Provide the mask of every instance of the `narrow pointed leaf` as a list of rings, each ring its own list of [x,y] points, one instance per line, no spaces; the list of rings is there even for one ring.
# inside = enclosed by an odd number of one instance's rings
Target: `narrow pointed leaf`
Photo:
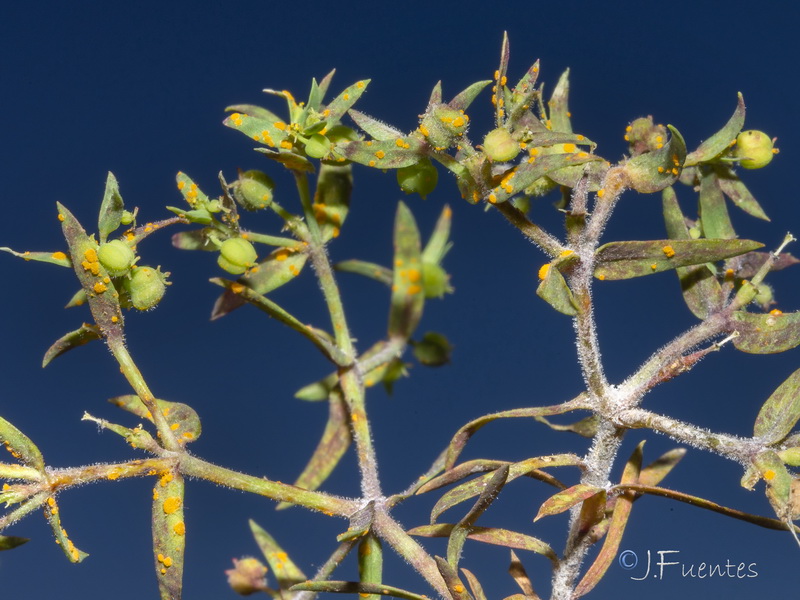
[[[579,583],[574,592],[574,599],[582,596],[591,591],[603,577],[615,558],[630,515],[634,494],[624,493],[617,497],[606,536],[603,545],[594,562]],[[637,483],[641,468],[643,442],[640,443],[625,466],[621,480],[622,483]]]
[[[510,106],[508,110],[507,126],[513,128],[519,119],[526,111],[530,109],[531,104],[537,92],[535,85],[538,77],[539,69],[539,61],[537,60],[528,70],[512,90]]]
[[[104,195],[101,205],[98,223],[99,242],[102,244],[106,241],[110,233],[114,232],[121,224],[122,215],[124,210],[124,203],[119,191],[118,182],[113,174],[109,172],[107,177]]]
[[[280,147],[281,142],[287,138],[288,127],[284,121],[266,109],[249,105],[234,105],[225,110],[234,111],[224,119],[223,124],[242,133],[257,142],[273,148]]]
[[[331,101],[326,107],[322,114],[330,124],[339,121],[342,117],[353,105],[365,91],[371,80],[368,79],[359,81],[345,89],[342,93]]]
[[[480,583],[474,574],[468,570],[462,567],[461,571],[466,578],[473,596],[477,600],[487,600],[487,598]]]
[[[30,541],[28,538],[19,537],[15,536],[6,536],[0,535],[0,551],[9,550],[20,546]]]
[[[339,262],[334,265],[334,268],[339,271],[358,274],[373,279],[386,285],[391,287],[393,280],[393,274],[392,270],[377,264],[365,261],[354,259]]]
[[[788,435],[800,418],[800,369],[798,369],[783,382],[778,387],[771,395],[763,405],[756,419],[754,426],[754,435],[764,441],[765,444],[774,444]]]
[[[184,520],[184,480],[180,472],[176,469],[162,473],[153,490],[152,519],[153,551],[156,574],[161,600],[180,600],[182,596],[182,584],[186,539],[186,526]]]
[[[422,272],[420,235],[413,214],[404,203],[400,202],[397,210],[394,231],[394,270],[388,332],[390,338],[410,338],[416,328],[422,315],[424,303],[424,293],[422,285]]]
[[[530,579],[518,556],[511,550],[511,562],[508,569],[509,573],[523,592],[523,594],[513,595],[504,600],[509,600],[513,598],[516,600],[540,600],[533,587]]]
[[[686,156],[686,146],[681,134],[673,126],[667,125],[671,135],[669,142],[661,149],[643,153],[630,159],[625,165],[625,171],[629,179],[630,187],[641,193],[652,193],[660,191],[674,183],[680,175]]]
[[[764,246],[752,240],[728,239],[698,239],[696,240],[663,240],[612,242],[601,246],[596,252],[597,265],[594,274],[597,278],[607,280],[619,280],[648,275],[676,268],[713,262],[748,252]]]
[[[744,125],[745,115],[745,106],[742,94],[738,92],[738,99],[737,106],[732,116],[722,129],[700,144],[696,150],[688,154],[686,158],[685,166],[693,166],[701,162],[710,161],[727,149],[736,138]]]
[[[4,463],[0,462],[0,479],[15,480],[41,481],[43,477],[43,473],[34,468],[14,463]]]
[[[372,167],[384,169],[397,169],[418,163],[425,150],[425,143],[422,138],[415,135],[408,135],[384,141],[354,141],[343,143],[337,146],[337,151],[345,158],[357,163]]]
[[[543,417],[535,417],[536,420],[547,425],[547,426],[556,431],[569,431],[588,438],[592,438],[596,433],[599,419],[596,415],[591,415],[580,420],[574,423],[564,425],[554,423]]]
[[[791,498],[791,492],[793,477],[775,451],[767,451],[760,454],[753,463],[766,483],[766,495],[776,515],[781,520],[790,523],[792,519]]]
[[[69,538],[66,531],[61,525],[59,508],[54,498],[50,495],[44,504],[44,512],[47,519],[55,536],[56,542],[60,547],[68,559],[73,563],[77,563],[82,562],[89,554],[78,549]]]
[[[480,92],[486,87],[492,83],[490,79],[473,83],[454,97],[448,104],[452,108],[459,110],[466,110],[471,104]]]
[[[429,98],[429,106],[431,105],[438,104],[442,102],[442,85],[440,79],[435,85],[433,89]]]
[[[437,221],[433,232],[422,252],[421,258],[423,262],[428,263],[439,264],[449,249],[450,245],[449,239],[452,217],[452,211],[448,205],[445,205]]]
[[[474,526],[469,529],[467,538],[489,544],[530,551],[546,556],[555,564],[558,559],[557,555],[547,543],[529,535],[504,529]],[[449,537],[457,524],[441,524],[428,525],[416,527],[408,531],[409,535],[424,537]]]
[[[534,519],[535,522],[544,516],[554,515],[561,513],[586,500],[604,491],[602,488],[586,484],[577,484],[567,489],[559,492],[549,498],[543,503]]]
[[[732,239],[736,237],[730,218],[724,196],[717,182],[717,177],[714,172],[701,170],[700,181],[699,206],[700,216],[704,236],[709,239]]]
[[[735,311],[733,315],[735,329],[739,335],[733,341],[734,345],[738,350],[753,354],[767,354],[783,352],[800,345],[800,312],[772,314],[759,314],[740,311]]]
[[[332,165],[323,163],[320,168],[312,206],[315,217],[319,224],[324,243],[337,236],[348,214],[353,182],[352,181],[352,165]]]
[[[536,294],[559,312],[568,316],[576,316],[578,313],[576,301],[565,279],[556,266],[550,266],[546,273],[545,277],[537,287]]]
[[[45,367],[55,358],[77,347],[84,345],[93,340],[102,339],[102,334],[99,328],[93,325],[83,324],[80,328],[66,334],[57,340],[46,352],[43,359],[42,367]]]
[[[665,453],[660,457],[642,469],[639,475],[638,482],[643,485],[654,486],[658,485],[666,476],[680,461],[686,453],[686,448],[676,448]]]
[[[274,151],[267,148],[255,148],[255,150],[268,158],[281,164],[286,168],[292,171],[303,173],[315,173],[315,166],[305,157],[298,154],[291,150],[286,150],[282,149],[278,151]]]
[[[372,534],[368,534],[359,544],[358,554],[359,574],[359,578],[362,583],[382,585],[383,563],[383,552],[381,542],[379,538]],[[369,600],[378,600],[382,594],[375,594],[367,595],[362,593],[360,596],[365,597]]]
[[[576,165],[583,165],[589,162],[603,160],[598,156],[584,152],[569,153],[545,155],[540,157],[532,157],[525,161],[517,167],[512,178],[508,179],[507,185],[494,188],[489,197],[489,201],[493,203],[503,202],[520,193],[541,177],[549,175],[558,170]],[[575,137],[570,135],[570,140]]]
[[[446,585],[452,596],[453,600],[473,600],[460,579],[457,573],[446,560],[438,556],[434,556],[437,567]]]
[[[278,582],[280,590],[287,590],[292,586],[298,583],[307,581],[307,577],[303,573],[289,557],[289,556],[270,534],[251,519],[249,523],[252,532],[256,541]]]
[[[691,312],[700,319],[704,319],[710,314],[722,308],[725,298],[723,291],[714,274],[705,263],[686,267],[678,267],[676,271],[681,287],[684,300]],[[678,202],[674,189],[670,186],[664,189],[662,193],[662,200],[663,212],[667,233],[670,239],[679,240],[686,240],[691,238]]]
[[[324,100],[325,95],[326,95],[333,77],[335,75],[336,69],[332,69],[330,72],[325,75],[319,83],[318,86],[320,100]],[[317,107],[314,107],[316,111]]]
[[[87,296],[92,315],[110,345],[123,343],[123,318],[117,293],[107,272],[97,258],[97,245],[86,233],[75,217],[63,205],[58,204],[59,215],[62,220],[62,230],[69,246],[69,251],[74,260],[73,268]]]
[[[717,168],[717,183],[721,191],[737,206],[752,216],[767,221],[771,221],[763,209],[756,199],[749,191],[746,186],[731,169],[726,167],[724,170]]]
[[[255,267],[239,278],[237,282],[259,295],[264,295],[293,280],[300,274],[307,261],[308,255],[303,252],[297,252],[289,248],[279,248],[271,253]],[[228,288],[217,299],[211,312],[211,321],[224,316],[247,303],[241,295]]]
[[[33,468],[40,472],[44,472],[45,466],[43,458],[38,448],[31,440],[12,424],[0,416],[0,445],[2,445],[10,452],[13,457],[21,462],[25,465]]]
[[[507,33],[505,30],[501,47],[501,53],[499,66],[494,75],[494,84],[492,102],[495,107],[495,127],[501,127],[504,122],[505,107],[509,104],[509,98],[506,97],[506,88],[507,72],[510,56],[510,47]]]
[[[157,399],[156,404],[180,442],[185,443],[194,441],[200,436],[202,431],[200,419],[195,410],[187,404]],[[137,395],[123,395],[109,399],[109,402],[139,417],[153,422],[152,416]]]
[[[548,102],[549,114],[552,130],[560,132],[572,133],[572,128],[569,113],[568,103],[569,87],[569,69],[566,69],[559,79]]]
[[[30,252],[32,251],[18,252],[6,247],[0,247],[0,251],[4,251],[28,261],[33,260],[33,261],[50,263],[65,267],[71,267],[72,265],[70,258],[66,253],[57,251],[55,252]]]
[[[726,268],[732,268],[737,278],[745,279],[749,279],[756,275],[767,260],[771,260],[770,272],[777,271],[799,264],[800,264],[800,259],[795,258],[791,253],[781,252],[777,258],[769,252],[759,252],[753,251],[726,261]]]
[[[404,137],[404,133],[397,129],[372,117],[354,109],[349,109],[348,114],[353,120],[363,131],[376,140],[381,141],[393,140]]]
[[[310,460],[294,485],[308,490],[316,490],[327,478],[340,461],[351,442],[351,434],[348,421],[346,408],[340,394],[332,394],[329,403],[329,416],[322,436]],[[288,503],[280,503],[277,508],[282,509],[292,505]]]

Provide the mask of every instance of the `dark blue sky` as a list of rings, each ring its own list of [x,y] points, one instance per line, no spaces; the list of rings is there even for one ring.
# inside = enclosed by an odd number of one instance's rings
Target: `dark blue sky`
[[[259,102],[281,112],[284,104],[259,92],[264,87],[287,89],[304,99],[311,80],[337,68],[332,93],[364,77],[373,80],[357,108],[407,131],[414,128],[435,82],[442,79],[445,99],[495,71],[504,28],[511,39],[511,81],[540,57],[542,78],[551,90],[564,68],[571,67],[571,108],[575,130],[600,143],[597,152],[614,161],[627,150],[621,136],[628,121],[649,114],[680,129],[691,148],[725,124],[741,91],[749,108],[745,125],[779,137],[780,155],[766,170],[747,173],[746,181],[774,221],[765,224],[733,210],[737,233],[776,247],[788,229],[800,234],[800,213],[795,189],[798,138],[796,12],[777,3],[729,2],[502,3],[439,2],[367,3],[275,3],[262,1],[180,2],[33,2],[0,8],[0,130],[3,134],[0,245],[22,250],[64,250],[54,204],[62,201],[86,226],[94,226],[107,170],[116,173],[127,206],[139,206],[143,221],[169,216],[162,206],[181,204],[173,179],[180,169],[212,192],[220,169],[232,180],[237,168],[270,170],[285,206],[295,202],[291,179],[252,151],[247,139],[221,126],[225,105]],[[395,493],[423,472],[460,424],[489,411],[564,401],[581,391],[569,318],[556,315],[535,294],[537,269],[545,259],[498,216],[462,202],[452,179],[442,171],[439,188],[425,200],[406,198],[427,237],[444,202],[453,206],[453,249],[445,261],[457,293],[427,304],[421,330],[443,331],[455,345],[452,365],[434,371],[417,365],[390,397],[376,389],[368,396],[384,488]],[[295,390],[329,372],[326,363],[297,335],[249,307],[212,324],[207,319],[218,289],[206,280],[220,274],[211,255],[174,251],[165,232],[140,247],[144,261],[172,272],[173,285],[158,310],[126,319],[128,345],[157,396],[191,403],[203,419],[204,434],[191,450],[213,462],[286,482],[294,479],[316,443],[326,419],[326,407],[292,399]],[[104,401],[129,389],[101,343],[76,350],[41,371],[40,358],[52,341],[89,318],[88,311],[61,309],[78,287],[70,271],[23,261],[2,255],[0,413],[37,441],[49,465],[59,467],[132,458],[122,440],[79,420],[84,410],[113,421],[136,424]],[[75,543],[92,556],[79,566],[66,563],[41,516],[36,513],[6,532],[32,538],[29,545],[0,555],[0,587],[9,598],[65,597],[135,599],[156,595],[149,543],[150,482],[142,480],[75,489],[59,499],[64,523]],[[719,594],[733,599],[797,589],[799,550],[790,537],[657,498],[638,501],[621,547],[639,553],[676,550],[687,564],[756,562],[758,577],[742,580],[634,581],[615,563],[592,597],[608,597],[613,591],[656,598]],[[308,575],[326,558],[346,524],[295,509],[278,513],[264,500],[191,480],[187,492],[186,598],[231,598],[222,572],[234,557],[258,552],[246,525],[252,517],[277,537]],[[722,431],[749,436],[760,404],[798,365],[798,350],[777,356],[749,356],[728,348],[646,398],[648,407]],[[647,356],[693,323],[671,274],[599,286],[596,296],[601,343],[610,381],[620,381]],[[393,175],[357,169],[351,217],[330,251],[334,259],[356,258],[389,263],[392,219],[400,194]],[[748,493],[738,486],[741,467],[692,450],[664,484],[745,510],[771,514],[761,491]],[[585,448],[585,442],[526,421],[488,426],[463,456],[512,459]],[[561,550],[566,520],[564,515],[530,523],[549,490],[533,481],[518,481],[482,519],[542,537]],[[384,334],[388,299],[381,285],[342,274],[340,280],[360,349]],[[626,194],[605,239],[654,239],[664,236],[659,197]],[[516,593],[505,550],[468,543],[463,565],[474,569],[493,598]],[[323,303],[310,271],[274,296],[303,320],[324,326]],[[771,276],[781,310],[798,310],[798,270]],[[348,456],[325,488],[348,496],[357,493],[355,460]],[[385,582],[425,593],[424,584],[391,555]],[[646,461],[674,446],[667,438],[632,431],[622,453],[646,437]],[[425,524],[433,498],[422,497],[399,509],[404,524]],[[488,128],[491,104],[485,92],[470,109],[475,140]],[[544,558],[522,556],[539,592],[548,590]],[[531,213],[538,222],[561,231],[550,200],[538,200]],[[244,224],[265,231],[275,222],[261,214]],[[356,577],[350,563],[336,577]]]

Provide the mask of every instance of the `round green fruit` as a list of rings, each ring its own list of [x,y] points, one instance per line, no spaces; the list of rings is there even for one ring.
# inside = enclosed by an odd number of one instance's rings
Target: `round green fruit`
[[[406,194],[417,193],[424,198],[435,189],[438,182],[438,171],[428,158],[423,158],[420,162],[397,170],[397,180],[400,187]]]
[[[484,152],[489,159],[495,162],[506,162],[512,160],[519,154],[520,150],[519,144],[506,129],[498,128],[491,131],[485,136],[483,144]]]
[[[274,184],[271,178],[261,171],[255,170],[249,170],[240,174],[239,179],[233,188],[234,198],[241,206],[247,210],[253,211],[265,208],[269,205],[273,198],[273,194]]]
[[[221,245],[218,260],[218,265],[224,270],[232,274],[241,274],[254,265],[257,258],[257,254],[255,249],[249,241],[240,237],[226,239]]]
[[[322,159],[330,153],[332,146],[330,140],[324,135],[318,133],[311,136],[306,143],[305,148],[306,153],[309,157],[317,159]]]
[[[101,244],[97,252],[98,260],[106,270],[111,277],[116,277],[126,274],[133,264],[136,258],[133,250],[123,240],[113,240],[109,242]]]
[[[166,275],[158,270],[150,267],[136,267],[131,273],[129,277],[124,280],[123,285],[123,289],[127,293],[130,305],[139,310],[147,310],[153,308],[160,302],[164,295],[166,288]]]
[[[758,169],[763,167],[770,163],[774,155],[773,146],[773,141],[768,135],[763,132],[755,130],[748,130],[740,133],[736,139],[736,146],[734,150],[735,157],[740,158],[739,164],[746,169]]]

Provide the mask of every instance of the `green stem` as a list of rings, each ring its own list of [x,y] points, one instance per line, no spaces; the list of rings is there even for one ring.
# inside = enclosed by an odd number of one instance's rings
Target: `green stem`
[[[562,244],[553,236],[529,220],[522,211],[518,209],[510,202],[504,202],[494,205],[502,215],[528,239],[541,248],[546,254],[552,258],[557,257],[564,248]]]

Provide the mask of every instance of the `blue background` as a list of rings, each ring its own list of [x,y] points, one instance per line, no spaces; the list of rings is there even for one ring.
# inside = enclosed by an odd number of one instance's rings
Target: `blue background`
[[[748,107],[746,125],[778,136],[781,153],[768,169],[746,173],[746,181],[774,222],[763,224],[732,208],[737,233],[776,247],[788,229],[800,234],[797,193],[797,16],[785,3],[743,2],[397,3],[279,3],[237,0],[229,2],[5,2],[0,12],[1,245],[21,250],[64,250],[53,203],[61,201],[89,228],[95,223],[107,170],[117,174],[127,206],[139,206],[143,221],[169,216],[162,206],[181,203],[173,178],[182,169],[213,194],[220,169],[232,180],[237,168],[262,168],[274,175],[284,205],[295,202],[291,179],[252,151],[247,139],[221,125],[225,105],[258,102],[282,112],[283,102],[260,93],[263,87],[287,89],[304,99],[312,78],[337,68],[332,94],[361,78],[373,79],[357,108],[407,131],[415,127],[433,85],[441,78],[446,98],[495,71],[504,28],[511,38],[511,82],[537,58],[550,90],[565,67],[572,67],[570,105],[576,130],[601,143],[597,152],[615,161],[627,150],[621,134],[629,120],[647,114],[678,127],[692,148],[726,123],[741,90]],[[439,188],[426,200],[407,198],[426,237],[445,202],[454,207],[453,249],[445,261],[457,294],[429,303],[420,329],[446,333],[455,346],[452,365],[434,370],[415,365],[390,397],[375,389],[368,400],[385,491],[398,492],[425,470],[460,424],[490,411],[565,401],[582,390],[569,320],[552,312],[534,293],[542,255],[496,215],[461,201],[453,181],[442,171]],[[204,434],[191,451],[213,462],[286,482],[295,479],[318,439],[328,413],[324,405],[294,400],[293,391],[329,372],[324,360],[293,333],[249,307],[212,324],[207,319],[218,289],[206,280],[219,274],[212,255],[175,251],[164,232],[141,246],[142,261],[173,272],[173,285],[158,310],[127,317],[127,339],[132,353],[157,396],[190,403],[203,418]],[[87,309],[61,310],[77,287],[70,271],[2,255],[0,413],[37,441],[49,465],[60,467],[133,458],[120,438],[79,420],[84,411],[132,426],[137,422],[104,401],[129,389],[102,344],[86,346],[40,370],[41,356],[54,339],[89,319]],[[150,480],[91,485],[60,496],[63,521],[75,544],[92,555],[81,565],[67,564],[39,513],[4,532],[33,538],[21,549],[0,554],[0,587],[5,598],[140,598],[157,596],[149,543]],[[590,598],[633,593],[655,598],[714,595],[741,598],[797,590],[800,550],[789,536],[655,497],[638,501],[621,546],[645,559],[647,551],[678,550],[683,563],[755,563],[758,577],[740,580],[683,578],[676,569],[662,580],[632,581],[644,571],[624,571],[616,562]],[[251,517],[268,529],[310,576],[328,555],[346,523],[297,509],[275,513],[272,502],[191,480],[185,497],[188,538],[185,598],[233,598],[223,575],[232,557],[259,553],[246,526]],[[648,396],[644,406],[718,430],[747,436],[763,399],[798,366],[797,349],[778,356],[746,356],[729,347]],[[680,299],[674,275],[598,285],[595,300],[607,376],[615,383],[695,320]],[[393,213],[401,196],[392,175],[357,168],[352,214],[330,251],[335,260],[355,257],[389,264]],[[740,489],[741,466],[692,450],[664,484],[744,510],[771,515],[764,493]],[[551,452],[585,451],[585,440],[521,420],[486,426],[463,455],[516,460]],[[480,523],[521,529],[562,548],[567,515],[530,522],[550,490],[533,481],[516,481]],[[375,283],[343,274],[340,283],[360,349],[385,333],[388,294]],[[664,236],[659,197],[626,193],[604,239],[656,239]],[[462,565],[475,571],[492,599],[518,592],[507,572],[508,551],[469,542]],[[311,271],[273,296],[302,319],[324,327],[323,304]],[[389,551],[385,582],[425,594],[425,584]],[[771,275],[781,310],[798,310],[797,270]],[[349,496],[358,493],[355,461],[349,454],[324,489]],[[646,437],[646,462],[676,445],[669,439],[634,430],[626,438],[621,459]],[[407,526],[426,523],[434,496],[412,499],[396,513]],[[546,559],[520,554],[538,592],[546,597],[549,586]],[[487,91],[470,108],[475,141],[491,126]],[[559,218],[549,199],[534,202],[532,218],[560,233]],[[269,215],[246,215],[245,227],[276,232]],[[355,563],[349,560],[335,577],[355,579]],[[694,198],[682,188],[680,197],[687,212]],[[433,540],[431,551],[444,554],[444,541]]]

